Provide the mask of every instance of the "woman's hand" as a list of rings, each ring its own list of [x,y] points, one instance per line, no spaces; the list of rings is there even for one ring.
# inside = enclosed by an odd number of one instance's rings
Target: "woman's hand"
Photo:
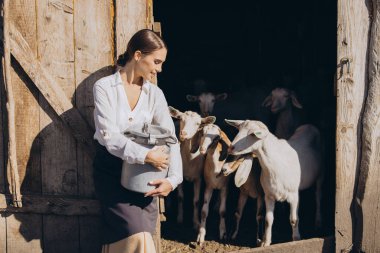
[[[148,152],[146,158],[145,157],[145,162],[150,164],[156,168],[160,170],[168,169],[169,163],[169,156],[165,151],[165,147],[156,147],[158,148],[154,148]]]
[[[159,179],[157,180],[152,181],[154,182],[149,182],[149,186],[150,185],[156,186],[156,189],[150,191],[145,194],[145,197],[151,196],[152,197],[161,196],[159,197],[164,197],[168,195],[173,189],[171,184],[170,183],[167,179]]]

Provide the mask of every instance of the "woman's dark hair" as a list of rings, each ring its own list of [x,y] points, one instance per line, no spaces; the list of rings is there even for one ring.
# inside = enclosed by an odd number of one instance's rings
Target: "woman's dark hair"
[[[166,44],[160,36],[151,30],[147,29],[143,29],[135,33],[132,37],[128,43],[126,51],[118,57],[117,61],[117,65],[121,66],[125,66],[127,62],[131,60],[135,52],[139,50],[144,54],[149,54],[153,52],[162,48],[167,48]]]

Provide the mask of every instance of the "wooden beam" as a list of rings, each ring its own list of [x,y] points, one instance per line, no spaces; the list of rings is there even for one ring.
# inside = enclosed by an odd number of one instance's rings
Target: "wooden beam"
[[[275,244],[268,247],[262,247],[250,249],[233,251],[228,253],[306,253],[304,252],[311,253],[330,253],[334,252],[334,237],[329,237],[327,238],[316,238],[304,240],[296,241],[285,243]]]
[[[146,0],[146,28],[151,29],[155,28],[154,27],[154,23],[153,8],[153,0]]]
[[[0,213],[27,213],[44,214],[67,215],[76,215],[80,216],[87,215],[92,215],[99,216],[101,212],[99,201],[94,199],[89,199],[69,197],[48,195],[23,195],[23,208],[16,208],[8,205],[8,204],[12,196],[8,195],[0,194]]]
[[[29,46],[21,34],[14,25],[10,22],[10,37],[11,53],[20,64],[24,70],[57,114],[70,129],[73,135],[78,142],[84,145],[86,150],[92,155],[94,154],[93,135],[94,130],[92,130],[76,108],[75,108],[67,97],[62,89],[55,80],[36,58]]]
[[[354,194],[356,190],[357,178],[361,153],[360,145],[362,132],[361,125],[361,121],[366,93],[367,67],[369,19],[370,14],[367,5],[365,1],[348,0],[338,0],[337,51],[337,117],[336,140],[336,197],[335,224],[336,252],[350,252],[353,245],[353,232],[355,229],[356,215],[353,208],[356,202]]]
[[[4,76],[4,80],[6,89],[7,103],[6,105],[8,114],[8,132],[9,136],[8,143],[8,153],[7,174],[10,192],[13,198],[12,202],[15,207],[22,207],[22,203],[20,187],[19,175],[17,161],[16,145],[15,118],[15,106],[13,90],[11,78],[11,74],[10,37],[9,39],[10,31],[10,24],[9,11],[10,0],[5,0],[4,3],[4,56],[3,60]]]
[[[354,252],[380,252],[380,240],[379,242],[380,226],[378,222],[380,218],[379,206],[380,204],[380,172],[379,168],[380,160],[380,101],[380,71],[379,67],[380,57],[378,53],[380,50],[380,0],[373,0],[372,11],[369,15],[373,17],[368,51],[368,91],[363,119],[362,156],[360,167],[359,181],[355,198],[356,210],[355,237]]]
[[[159,22],[154,22],[153,27],[153,31],[157,33],[158,35],[162,37],[162,32],[161,23]]]

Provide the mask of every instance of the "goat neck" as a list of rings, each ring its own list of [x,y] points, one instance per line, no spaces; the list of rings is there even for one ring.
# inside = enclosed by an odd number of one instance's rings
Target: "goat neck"
[[[286,107],[280,112],[279,113],[277,118],[275,134],[278,138],[283,139],[288,139],[291,137],[295,130],[298,124],[298,118],[297,118],[292,105],[289,102]]]

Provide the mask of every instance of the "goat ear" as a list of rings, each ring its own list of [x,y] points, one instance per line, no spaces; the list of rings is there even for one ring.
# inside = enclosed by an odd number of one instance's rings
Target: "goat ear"
[[[183,113],[171,106],[168,106],[171,117],[179,119],[182,115]]]
[[[268,95],[270,96],[267,96],[264,100],[262,104],[263,107],[270,107],[272,104],[272,95]]]
[[[249,129],[248,131],[248,135],[254,134],[257,138],[262,139],[266,137],[268,135],[269,131],[268,128],[262,123],[260,122],[256,124],[258,125],[254,127]]]
[[[238,187],[242,186],[247,180],[249,175],[252,168],[253,161],[253,157],[251,157],[247,156],[240,165],[235,175],[234,182],[235,180],[235,185]]]
[[[292,103],[295,107],[296,107],[300,109],[304,108],[303,107],[302,105],[298,100],[295,93],[293,92],[292,91],[290,95]]]
[[[186,99],[190,102],[197,102],[198,100],[198,96],[191,95],[187,94],[189,95],[186,95]]]
[[[212,124],[216,121],[216,117],[214,116],[207,116],[209,117],[202,118],[201,121],[202,124]]]
[[[217,94],[215,97],[216,100],[221,101],[226,99],[228,95],[226,94],[228,93],[220,93],[222,94]]]
[[[202,134],[200,133],[203,131],[198,130],[194,136],[191,140],[191,146],[190,151],[192,154],[196,153],[199,148]]]
[[[240,128],[238,127],[245,121],[241,120],[233,120],[225,119],[225,122],[230,125],[236,128]]]

